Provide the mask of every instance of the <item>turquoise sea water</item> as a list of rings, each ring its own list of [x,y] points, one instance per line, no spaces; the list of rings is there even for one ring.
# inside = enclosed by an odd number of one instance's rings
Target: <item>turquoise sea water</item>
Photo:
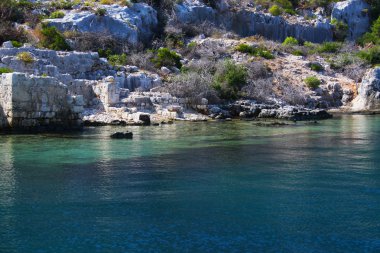
[[[134,140],[110,140],[109,134],[122,128],[109,127],[89,128],[82,133],[61,135],[26,135],[0,136],[0,252],[42,253],[47,252],[261,252],[380,252],[380,117],[355,115],[322,121],[318,124],[275,127],[254,126],[252,122],[202,123],[180,123],[155,127],[129,127],[134,133]]]

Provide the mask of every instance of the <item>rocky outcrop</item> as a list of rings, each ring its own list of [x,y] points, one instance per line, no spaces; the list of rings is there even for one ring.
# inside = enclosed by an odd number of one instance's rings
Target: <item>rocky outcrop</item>
[[[332,18],[343,22],[348,25],[349,30],[348,33],[348,39],[352,40],[356,39],[366,32],[367,32],[370,25],[369,13],[370,7],[364,0],[346,0],[348,1],[337,2],[334,6],[332,13]]]
[[[285,106],[278,104],[268,105],[270,104],[259,104],[254,101],[236,101],[235,103],[230,105],[226,108],[230,115],[234,117],[238,116],[241,118],[260,118],[264,119],[268,118],[273,119],[280,119],[285,120],[298,121],[319,120],[328,119],[332,117],[326,110],[320,109],[309,109],[304,107],[298,106]],[[219,114],[224,112],[222,110]],[[212,109],[215,110],[215,107]]]
[[[123,7],[116,5],[106,5],[102,6],[106,11],[105,15],[101,16],[89,11],[82,11],[80,12],[72,11],[68,13],[61,19],[49,19],[45,21],[50,25],[54,26],[61,31],[77,31],[82,33],[86,32],[99,34],[110,35],[117,39],[127,42],[132,45],[136,45],[140,42],[145,43],[149,42],[153,36],[158,24],[157,17],[157,12],[151,7],[145,4],[139,3],[131,4],[131,7]]]
[[[380,110],[380,67],[372,69],[367,72],[358,88],[358,93],[357,97],[353,100],[352,105],[352,111],[363,111],[376,110]]]
[[[290,23],[282,17],[277,17],[263,13],[257,13],[249,10],[227,11],[217,11],[201,3],[192,1],[185,1],[181,4],[177,4],[175,8],[176,19],[183,23],[200,24],[206,21],[211,23],[216,26],[221,26],[226,29],[234,32],[242,36],[261,35],[268,39],[279,41],[283,41],[287,37],[291,36],[296,38],[301,41],[308,41],[318,43],[326,41],[331,41],[333,38],[333,33],[331,25],[327,22],[318,21],[313,24],[296,22],[294,23]]]
[[[54,130],[80,128],[82,124],[81,115],[83,111],[83,96],[69,96],[67,86],[59,82],[56,78],[31,76],[21,73],[12,73],[10,74],[4,74],[0,76],[0,105],[2,118],[0,126],[0,130]]]

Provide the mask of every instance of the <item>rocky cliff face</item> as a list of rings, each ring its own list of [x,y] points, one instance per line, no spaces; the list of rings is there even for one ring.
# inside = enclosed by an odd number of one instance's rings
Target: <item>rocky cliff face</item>
[[[153,36],[158,24],[157,17],[157,12],[151,7],[145,4],[137,3],[129,7],[123,7],[116,5],[107,6],[107,5],[102,6],[106,11],[105,15],[101,16],[89,11],[84,11],[80,12],[72,11],[66,14],[63,18],[46,20],[49,25],[57,27],[61,31],[71,31],[95,33],[101,35],[110,35],[117,39],[127,42],[132,45],[136,45],[140,42],[147,43]]]
[[[367,32],[370,25],[369,15],[369,11],[370,7],[365,1],[361,0],[349,0],[347,1],[337,2],[334,6],[332,13],[332,18],[343,22],[348,25],[349,30],[348,33],[348,39],[355,40],[366,32]]]
[[[261,35],[270,40],[282,41],[287,37],[291,36],[303,41],[308,41],[318,43],[326,41],[331,41],[333,38],[333,34],[332,27],[329,23],[318,21],[313,25],[305,23],[291,23],[287,21],[282,17],[276,17],[268,14],[252,12],[248,10],[230,11],[226,10],[222,11],[218,11],[210,7],[204,5],[198,2],[191,2],[191,1],[176,5],[175,10],[176,19],[182,23],[195,24],[200,24],[206,21],[211,23],[216,26],[221,26],[226,29],[245,37],[255,35]]]
[[[352,110],[355,111],[378,110],[380,110],[380,67],[378,67],[368,71],[364,77],[362,82],[358,88],[358,95],[353,102],[352,106]]]

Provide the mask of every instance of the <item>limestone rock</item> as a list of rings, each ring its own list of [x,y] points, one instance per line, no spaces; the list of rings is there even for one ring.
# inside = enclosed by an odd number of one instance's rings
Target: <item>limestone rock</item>
[[[380,67],[375,67],[377,68],[372,69],[367,72],[363,78],[362,82],[358,88],[358,96],[353,100],[352,105],[352,109],[355,111],[376,110],[380,109]]]
[[[287,37],[291,36],[303,41],[308,41],[318,43],[326,41],[331,41],[333,38],[332,26],[325,20],[324,21],[320,20],[314,24],[298,23],[291,23],[279,16],[274,16],[262,13],[253,12],[249,10],[228,11],[226,10],[218,12],[210,7],[196,1],[184,1],[184,2],[175,6],[175,12],[176,20],[183,23],[200,24],[207,22],[211,23],[216,26],[221,26],[242,36],[261,35],[268,39],[279,41],[283,41]]]
[[[370,25],[370,20],[368,15],[370,7],[364,0],[346,0],[348,1],[337,2],[334,6],[332,13],[332,17],[347,24],[349,28],[348,39],[353,40],[359,37],[367,31]]]
[[[118,39],[126,41],[132,45],[136,45],[140,42],[149,42],[158,24],[157,17],[157,12],[151,7],[145,4],[140,3],[136,3],[129,7],[123,7],[116,5],[105,5],[101,7],[107,10],[106,16],[99,16],[92,12],[88,11],[77,12],[73,11],[69,12],[62,19],[49,19],[45,21],[51,25],[62,31],[69,31],[88,32],[100,34],[109,34]]]

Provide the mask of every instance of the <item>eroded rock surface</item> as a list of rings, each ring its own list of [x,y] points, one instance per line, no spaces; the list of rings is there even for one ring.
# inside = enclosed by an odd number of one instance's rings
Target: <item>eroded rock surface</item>
[[[361,0],[346,0],[348,1],[343,1],[335,3],[332,13],[332,18],[342,21],[347,24],[349,29],[348,34],[348,38],[352,40],[356,39],[366,32],[367,32],[370,25],[369,13],[370,7],[365,1]]]
[[[367,72],[358,88],[358,96],[353,100],[352,105],[352,110],[356,111],[379,110],[380,108],[380,67],[372,69]]]
[[[95,33],[101,35],[110,35],[117,39],[127,42],[132,45],[136,45],[140,42],[147,43],[153,36],[158,24],[157,17],[157,13],[151,6],[141,3],[136,3],[131,5],[131,7],[124,7],[117,5],[106,5],[102,6],[106,11],[105,15],[101,16],[89,11],[72,11],[66,14],[63,18],[57,19],[49,19],[45,21],[50,25],[54,26],[61,31],[71,31]]]

